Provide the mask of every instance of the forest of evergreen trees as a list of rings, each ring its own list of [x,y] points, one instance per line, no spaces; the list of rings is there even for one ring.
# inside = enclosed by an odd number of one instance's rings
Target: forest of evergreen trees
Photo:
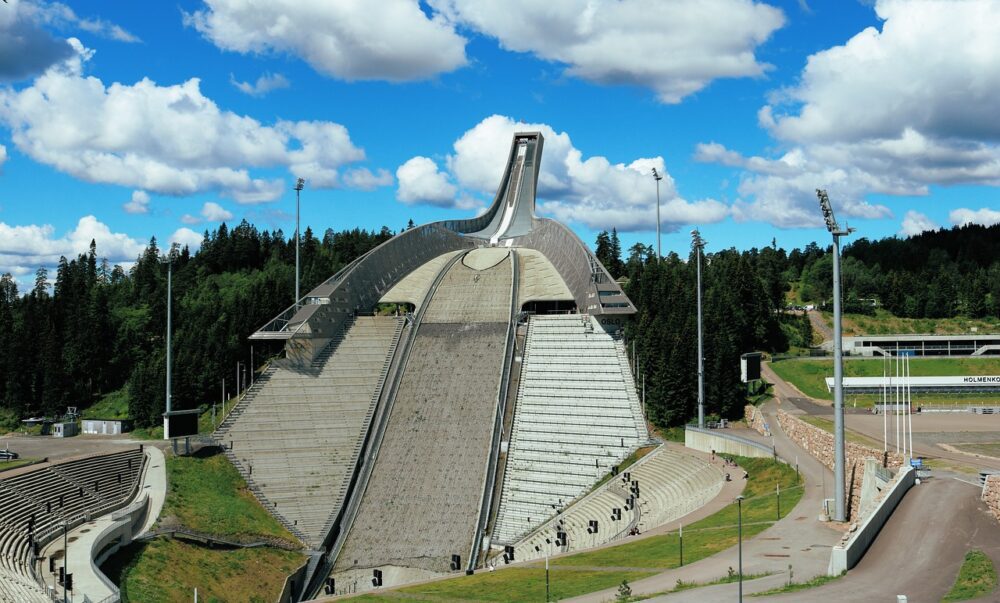
[[[0,421],[11,423],[26,415],[60,415],[68,405],[85,408],[108,393],[125,388],[131,415],[140,426],[157,424],[163,409],[165,375],[166,251],[154,239],[128,271],[101,260],[96,246],[73,260],[61,259],[53,276],[40,267],[31,291],[20,292],[10,274],[0,276]],[[293,302],[294,248],[280,231],[259,231],[245,221],[230,230],[225,224],[207,234],[197,253],[181,249],[173,266],[174,363],[174,407],[191,408],[219,398],[222,376],[231,378],[236,362],[250,360],[248,335]],[[811,330],[805,317],[784,312],[791,290],[804,302],[825,303],[831,287],[831,250],[813,244],[787,252],[775,245],[746,251],[724,250],[707,254],[703,265],[706,396],[710,412],[729,417],[741,415],[745,390],[739,380],[739,355],[752,350],[779,351],[810,344]],[[871,307],[871,299],[897,315],[912,317],[1000,317],[1000,226],[972,226],[926,233],[909,239],[856,240],[844,249],[845,298],[860,309]],[[624,255],[616,231],[599,233],[595,252],[615,278],[627,278],[626,291],[639,309],[626,334],[636,345],[646,383],[650,419],[662,426],[683,424],[694,414],[696,395],[695,270],[690,258],[671,253],[657,263],[652,248],[638,243]],[[302,288],[306,292],[351,260],[394,235],[384,226],[379,232],[327,230],[319,239],[307,228],[302,241]],[[278,351],[256,346],[256,358]]]
[[[827,306],[832,291],[832,249],[814,244],[789,252],[773,246],[745,251],[730,249],[707,254],[703,266],[706,402],[709,412],[728,417],[741,416],[746,389],[739,381],[739,355],[752,351],[784,352],[791,346],[809,346],[812,332],[805,316],[783,312],[794,289],[798,301]],[[960,316],[1000,318],[1000,226],[969,225],[920,234],[911,238],[859,239],[844,247],[842,267],[846,311],[872,312],[874,303],[901,317],[932,318]],[[656,262],[653,247],[636,243],[624,260],[616,231],[598,234],[595,254],[616,278],[628,278],[624,289],[639,309],[626,334],[636,343],[641,369],[646,375],[647,407],[651,420],[662,426],[682,425],[696,413],[697,391],[696,366],[696,276],[694,263],[673,253]]]
[[[100,260],[100,250],[92,244],[89,251],[72,260],[61,259],[53,278],[43,267],[37,271],[34,287],[22,295],[9,273],[0,277],[0,409],[6,424],[26,415],[61,415],[68,405],[85,408],[106,394],[126,387],[130,414],[141,427],[157,424],[163,411],[165,382],[166,252],[154,238],[129,271]],[[221,378],[228,377],[232,389],[236,362],[250,360],[249,334],[293,303],[295,249],[282,232],[260,231],[245,221],[230,230],[225,224],[206,236],[196,254],[181,248],[173,265],[173,404],[176,409],[191,408],[221,397]],[[301,253],[302,291],[308,291],[353,259],[394,235],[385,227],[379,232],[328,230],[320,240],[309,228],[303,232]],[[258,343],[255,351],[258,362],[268,351]]]

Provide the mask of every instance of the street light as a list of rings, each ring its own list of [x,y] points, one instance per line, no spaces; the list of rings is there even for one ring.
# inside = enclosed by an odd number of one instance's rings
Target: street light
[[[166,345],[166,388],[165,395],[166,399],[165,404],[167,415],[172,411],[172,393],[171,389],[172,377],[172,265],[177,257],[177,243],[172,243],[169,251],[164,261],[168,265],[167,300],[167,322]],[[168,438],[168,432],[165,418],[164,440]]]
[[[742,502],[745,498],[741,495],[736,498],[738,506],[738,561],[739,583],[738,591],[739,595],[738,602],[742,603],[742,596],[743,592],[742,585],[743,580],[742,563]]]
[[[705,246],[705,242],[702,238],[698,229],[691,230],[692,244],[696,254],[697,284],[697,312],[698,358],[697,368],[698,374],[698,424],[699,428],[704,428],[704,384],[703,351],[702,306],[701,263],[701,257]]]
[[[662,255],[661,250],[660,221],[660,201],[659,184],[663,177],[654,167],[652,170],[652,174],[656,182],[657,205],[656,218],[657,255],[657,262],[659,262]]]
[[[845,488],[845,439],[843,410],[843,372],[842,339],[841,280],[840,255],[840,237],[854,233],[854,228],[840,226],[836,220],[826,191],[817,188],[816,192],[827,229],[832,235],[833,241],[833,293],[834,365],[834,422],[835,456],[834,470],[835,492],[835,520],[841,522],[846,521]]]
[[[300,209],[300,194],[305,182],[304,178],[298,178],[294,189],[296,192],[296,226],[295,233],[296,257],[295,303],[297,308],[300,298]]]

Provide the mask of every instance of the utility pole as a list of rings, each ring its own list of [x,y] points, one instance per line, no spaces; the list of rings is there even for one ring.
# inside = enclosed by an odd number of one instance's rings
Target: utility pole
[[[296,192],[296,223],[295,236],[296,256],[295,304],[297,306],[301,298],[300,293],[300,193],[304,186],[305,179],[299,177],[294,188]]]
[[[817,189],[817,194],[826,225],[833,238],[833,294],[834,362],[834,428],[835,450],[834,469],[835,493],[835,521],[846,522],[845,480],[845,444],[843,394],[843,367],[840,246],[840,237],[852,234],[856,229],[848,227],[843,228],[837,223],[826,190]]]
[[[660,225],[661,221],[660,216],[660,199],[659,184],[663,177],[654,167],[651,171],[656,182],[656,195],[657,199],[656,216],[656,227],[657,249],[657,263],[659,263],[662,256],[661,249],[661,244]]]
[[[166,355],[166,377],[165,406],[166,414],[171,413],[172,409],[172,295],[172,266],[177,254],[177,243],[172,243],[166,258],[168,268],[167,291],[167,302]],[[168,438],[166,419],[164,421],[164,439]]]
[[[704,415],[704,371],[703,362],[704,358],[703,347],[702,293],[701,274],[701,257],[703,253],[705,242],[702,238],[698,229],[691,230],[692,242],[696,256],[697,288],[697,330],[698,344],[697,348],[698,360],[697,364],[698,378],[698,428],[705,428]]]

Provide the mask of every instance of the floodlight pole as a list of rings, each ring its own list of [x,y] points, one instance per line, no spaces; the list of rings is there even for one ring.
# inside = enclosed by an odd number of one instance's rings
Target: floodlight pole
[[[741,495],[736,498],[736,502],[738,503],[738,568],[739,576],[738,599],[739,603],[742,603],[743,597],[743,583],[742,560],[742,502],[745,498]]]
[[[852,234],[854,228],[841,228],[836,221],[826,190],[817,189],[817,194],[826,225],[833,238],[833,294],[834,364],[834,428],[835,450],[834,469],[835,493],[835,521],[846,522],[845,485],[845,444],[843,396],[843,367],[840,246],[840,237]]]
[[[659,184],[663,177],[655,168],[652,168],[652,173],[656,183],[656,195],[657,199],[656,216],[656,227],[657,249],[657,263],[659,263],[662,257],[661,248],[661,244],[660,225],[661,221],[660,216],[660,199]]]
[[[698,427],[703,429],[705,425],[704,416],[704,398],[703,335],[701,267],[701,257],[705,243],[697,228],[691,232],[693,245],[696,256],[697,288],[697,330],[698,344],[697,348],[698,360],[697,364],[698,382]]]
[[[296,261],[295,299],[296,308],[301,298],[300,295],[300,193],[304,186],[304,178],[298,178],[294,189],[296,192],[296,227],[295,231]]]
[[[171,245],[166,260],[168,268],[167,291],[167,307],[166,350],[166,365],[165,410],[168,415],[172,410],[172,298],[172,264],[176,255],[176,243]],[[168,439],[169,435],[165,417],[164,422],[164,439]]]

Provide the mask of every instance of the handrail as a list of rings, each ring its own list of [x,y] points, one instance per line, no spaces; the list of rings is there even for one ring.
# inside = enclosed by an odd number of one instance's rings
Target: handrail
[[[483,536],[489,521],[496,476],[496,468],[499,458],[499,451],[507,400],[509,391],[509,380],[515,345],[516,324],[519,308],[517,302],[519,280],[518,273],[517,252],[511,248],[510,253],[512,275],[511,279],[510,310],[505,341],[505,350],[499,384],[492,442],[485,473],[484,487],[480,503],[480,514],[469,557],[468,570],[474,570],[477,564]]]

